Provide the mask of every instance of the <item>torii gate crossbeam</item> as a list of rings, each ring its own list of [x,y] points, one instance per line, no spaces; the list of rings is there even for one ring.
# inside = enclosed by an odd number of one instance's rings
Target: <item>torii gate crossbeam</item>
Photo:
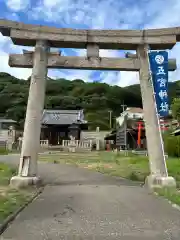
[[[104,58],[97,57],[95,58],[67,56],[59,56],[58,54],[54,53],[48,53],[48,57],[47,68],[54,69],[74,69],[95,70],[99,70],[132,71],[139,71],[140,69],[140,62],[138,58],[112,58],[102,57]],[[24,54],[10,54],[9,61],[9,66],[13,67],[28,68],[32,68],[33,66],[33,53],[26,53]],[[176,60],[174,59],[169,59],[169,66],[168,64],[169,71],[174,71],[176,68]]]

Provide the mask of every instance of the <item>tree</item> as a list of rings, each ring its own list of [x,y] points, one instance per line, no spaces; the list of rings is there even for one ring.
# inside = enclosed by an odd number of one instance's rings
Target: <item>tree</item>
[[[80,79],[76,79],[72,81],[69,81],[65,79],[58,79],[54,80],[48,77],[47,79],[45,103],[45,108],[52,109],[84,109],[85,115],[90,124],[90,128],[94,130],[98,126],[102,129],[109,129],[109,115],[108,111],[111,110],[113,118],[118,117],[122,109],[121,105],[123,102],[129,107],[142,107],[140,88],[139,84],[134,85],[123,88],[116,86],[111,86],[105,83],[94,82],[92,83],[87,83]],[[0,116],[11,118],[19,122],[21,127],[23,125],[25,116],[30,80],[22,80],[14,77],[7,73],[0,73]],[[169,92],[170,104],[173,98],[178,98],[180,95],[180,81],[169,83]],[[179,117],[179,112],[180,100],[174,100],[172,107],[175,118]]]
[[[171,107],[173,118],[174,118],[179,121],[180,121],[180,98],[174,98],[172,103]]]

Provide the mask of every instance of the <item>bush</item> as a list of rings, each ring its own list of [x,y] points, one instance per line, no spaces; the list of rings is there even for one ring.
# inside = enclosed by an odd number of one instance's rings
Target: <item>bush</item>
[[[180,157],[180,136],[173,136],[169,134],[165,134],[164,137],[164,144],[165,152],[169,155],[167,156],[176,157]]]

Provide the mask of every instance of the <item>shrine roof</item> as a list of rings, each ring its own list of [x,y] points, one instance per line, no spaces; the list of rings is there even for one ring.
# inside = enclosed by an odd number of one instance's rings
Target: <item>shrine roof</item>
[[[134,107],[128,107],[125,111],[125,112],[134,113],[143,113],[143,109],[142,108]]]
[[[77,124],[85,124],[88,122],[84,120],[84,115],[83,110],[44,110],[41,121],[43,125],[70,125],[74,123]]]
[[[0,123],[16,123],[16,121],[11,119],[1,118],[0,119]]]

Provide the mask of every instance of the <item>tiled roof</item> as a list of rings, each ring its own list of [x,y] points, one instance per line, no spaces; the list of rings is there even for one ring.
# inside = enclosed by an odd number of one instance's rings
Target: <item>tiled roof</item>
[[[17,122],[11,119],[0,118],[0,123],[15,123]]]
[[[84,120],[84,117],[83,110],[44,110],[42,117],[42,124],[53,125],[70,125],[74,123],[76,123],[83,124],[88,122]]]
[[[171,134],[176,136],[179,135],[180,135],[180,128],[177,129],[173,132]]]

